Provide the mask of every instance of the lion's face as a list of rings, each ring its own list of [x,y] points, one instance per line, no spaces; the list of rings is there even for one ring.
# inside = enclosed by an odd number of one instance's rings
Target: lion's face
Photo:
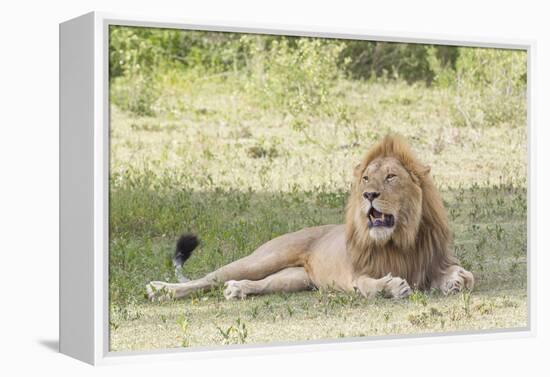
[[[413,175],[407,171],[400,161],[393,157],[379,157],[370,162],[360,175],[356,193],[360,203],[360,215],[367,224],[369,237],[379,244],[384,244],[392,239],[399,244],[409,241],[411,231],[415,232],[419,226],[421,215],[422,192]]]
[[[431,169],[418,160],[403,138],[397,135],[388,135],[369,149],[362,160],[354,169],[352,188],[346,210],[346,249],[357,273],[379,278],[390,272],[395,276],[399,276],[418,287],[429,287],[433,273],[437,274],[437,268],[455,263],[449,253],[449,245],[451,236],[443,203],[429,173]]]

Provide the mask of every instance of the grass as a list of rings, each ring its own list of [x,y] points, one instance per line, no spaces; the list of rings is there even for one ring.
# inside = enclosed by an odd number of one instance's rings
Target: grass
[[[161,96],[155,100],[155,116],[136,116],[112,106],[111,113],[110,248],[110,347],[115,351],[332,339],[339,338],[525,327],[527,323],[526,213],[527,209],[525,116],[518,121],[479,128],[462,126],[453,120],[453,105],[458,94],[436,88],[395,82],[363,82],[340,80],[330,94],[346,103],[345,114],[312,115],[298,120],[292,115],[264,105],[239,87],[238,77],[201,78],[166,76]],[[272,295],[233,302],[224,301],[220,288],[209,293],[199,292],[188,299],[166,303],[148,303],[144,297],[144,285],[151,280],[174,280],[170,259],[177,236],[184,231],[196,232],[203,243],[184,267],[184,273],[193,279],[247,254],[273,237],[308,226],[342,222],[352,170],[369,146],[391,130],[406,136],[421,159],[432,167],[432,173],[444,199],[455,240],[453,246],[463,265],[474,273],[477,285],[471,294],[443,297],[437,292],[417,292],[407,300],[364,299],[359,296],[327,291]]]
[[[306,341],[345,338],[436,333],[454,331],[476,331],[480,330],[525,327],[527,307],[525,292],[518,290],[500,290],[492,292],[474,292],[467,305],[462,295],[447,297],[436,294],[427,295],[425,305],[410,300],[395,301],[381,298],[366,300],[355,295],[333,292],[302,292],[285,296],[280,294],[252,297],[245,300],[227,301],[220,295],[205,295],[200,298],[154,305],[141,303],[134,308],[141,315],[132,319],[115,319],[116,327],[111,326],[111,347],[115,350],[136,350],[184,347],[198,347],[245,343],[252,344],[264,344],[272,342]],[[182,330],[181,317],[185,318],[186,327]]]

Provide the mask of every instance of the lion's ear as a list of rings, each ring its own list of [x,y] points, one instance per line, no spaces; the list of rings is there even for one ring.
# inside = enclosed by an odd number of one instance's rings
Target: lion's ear
[[[410,173],[412,179],[416,184],[420,184],[423,178],[427,176],[430,172],[431,171],[431,167],[426,165],[426,166],[422,165],[420,166],[419,166]]]
[[[421,167],[419,172],[422,177],[423,177],[427,176],[430,172],[431,171],[431,167],[427,165]]]
[[[353,173],[354,177],[359,178],[361,174],[363,169],[362,168],[362,164],[360,163],[354,167],[354,169]]]

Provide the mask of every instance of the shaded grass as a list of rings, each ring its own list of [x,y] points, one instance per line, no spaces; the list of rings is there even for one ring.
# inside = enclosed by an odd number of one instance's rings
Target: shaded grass
[[[176,237],[180,233],[190,231],[200,236],[202,242],[192,258],[184,266],[184,274],[191,278],[197,278],[223,265],[249,254],[261,244],[274,237],[306,227],[341,222],[344,214],[344,192],[332,195],[308,193],[257,194],[232,191],[228,192],[200,193],[182,190],[168,196],[156,190],[112,192],[111,201],[111,233],[118,235],[112,238],[110,247],[111,259],[111,299],[113,303],[124,305],[126,301],[135,302],[142,300],[144,286],[148,281],[161,279],[174,281],[171,261]],[[464,267],[472,271],[476,279],[476,290],[524,288],[526,281],[526,249],[525,190],[505,186],[488,189],[474,189],[442,192],[450,212],[452,229],[455,235],[454,250]],[[142,214],[131,213],[130,209],[119,207],[129,203],[144,203],[138,207]]]

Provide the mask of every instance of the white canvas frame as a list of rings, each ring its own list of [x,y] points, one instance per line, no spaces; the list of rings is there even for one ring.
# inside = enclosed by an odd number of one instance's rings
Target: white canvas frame
[[[60,24],[60,352],[91,364],[103,364],[134,361],[255,355],[273,352],[281,353],[335,349],[345,349],[442,342],[535,336],[534,268],[536,255],[532,242],[535,237],[532,221],[535,217],[534,146],[533,102],[532,98],[534,77],[533,66],[535,47],[534,41],[421,34],[408,34],[367,30],[324,28],[305,26],[243,24],[232,22],[203,23],[186,19],[155,18],[93,12]],[[108,30],[110,25],[120,25],[216,31],[239,32],[384,41],[502,48],[527,50],[528,56],[528,118],[528,198],[527,221],[528,243],[527,254],[528,324],[526,328],[476,332],[458,332],[426,335],[392,336],[309,342],[273,343],[268,345],[158,350],[146,352],[109,352],[108,290],[108,208],[109,176]]]

